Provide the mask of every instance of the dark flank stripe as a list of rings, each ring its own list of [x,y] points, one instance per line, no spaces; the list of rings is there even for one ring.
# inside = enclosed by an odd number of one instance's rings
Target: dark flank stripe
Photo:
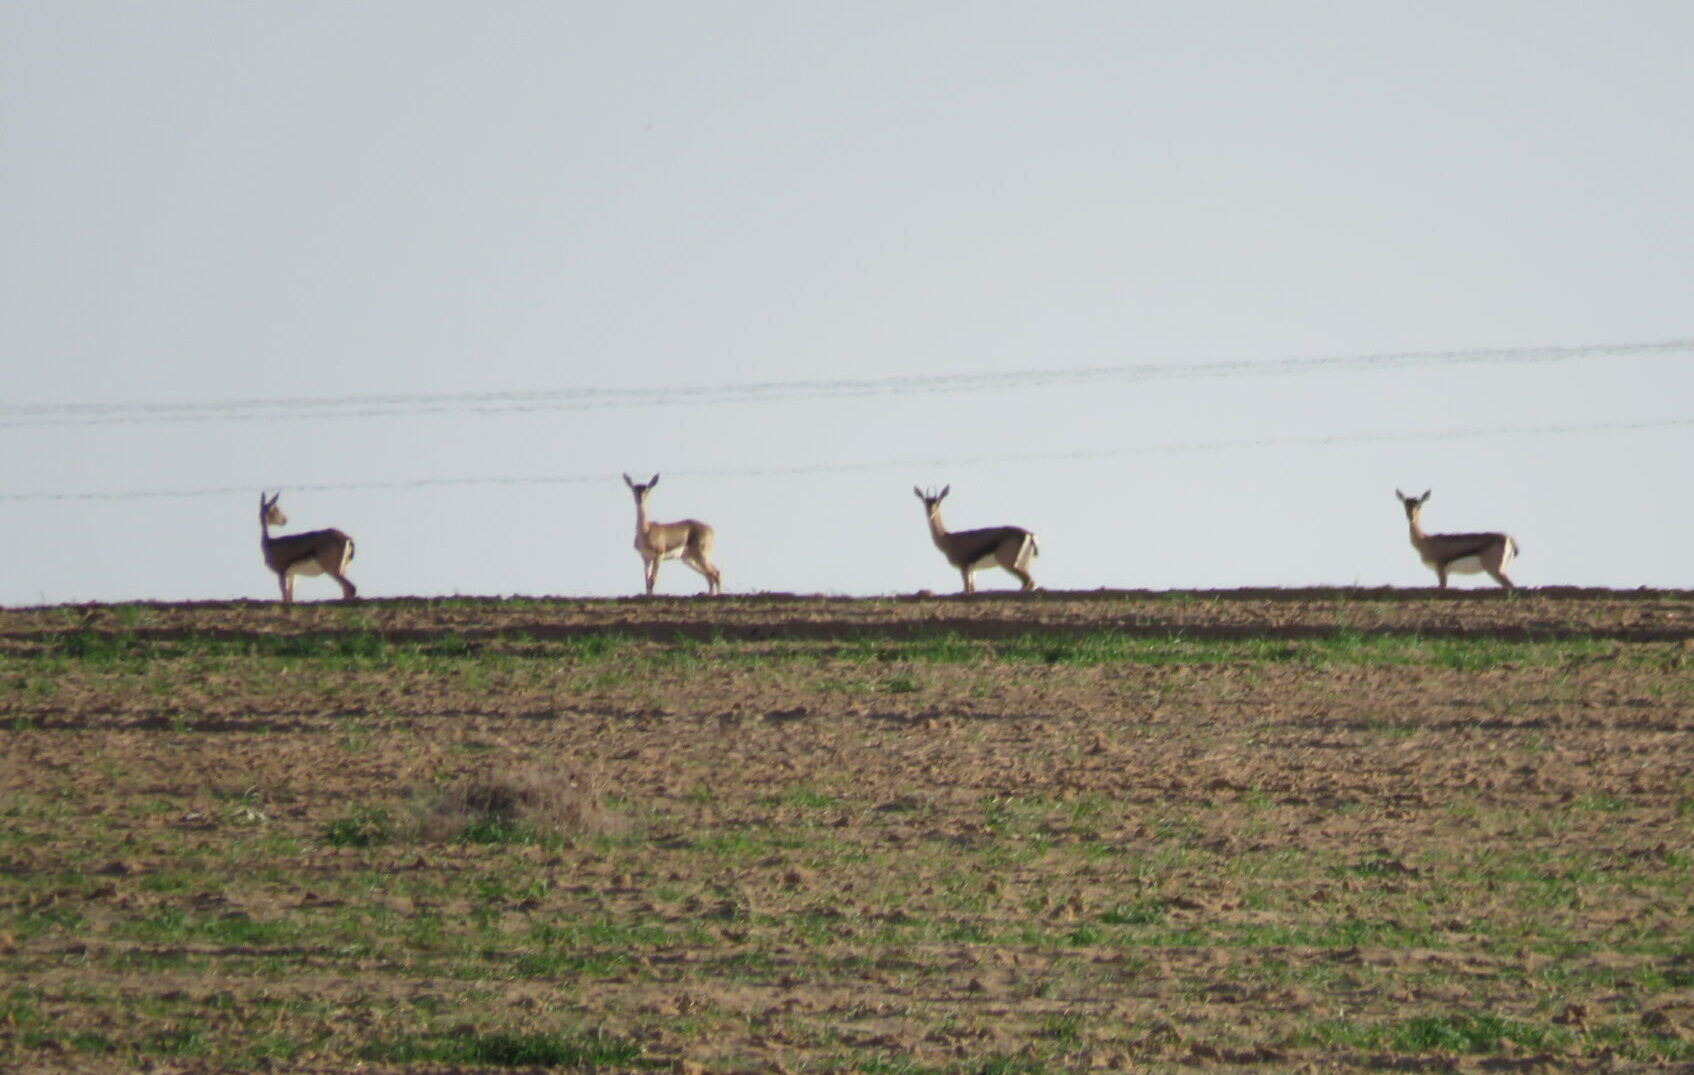
[[[1501,541],[1511,546],[1511,540],[1500,534],[1453,534],[1438,536],[1442,541],[1457,541],[1468,538],[1468,542],[1457,551],[1447,552],[1438,562],[1444,566],[1471,556],[1477,556]]]
[[[347,561],[352,559],[353,541],[347,534],[335,528],[282,536],[271,540],[279,545],[296,542],[300,543],[300,552],[283,563],[282,567],[286,569],[300,563],[316,559],[320,544],[326,539],[346,544],[348,550]]]
[[[1021,532],[1013,529],[991,529],[956,533],[950,536],[961,542],[960,547],[964,550],[953,560],[957,566],[965,566],[976,563],[996,553],[1000,545],[1009,538],[1021,536]]]

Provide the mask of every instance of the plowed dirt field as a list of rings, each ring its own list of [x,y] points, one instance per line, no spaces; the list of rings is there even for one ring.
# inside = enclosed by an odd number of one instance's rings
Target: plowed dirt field
[[[1694,591],[1265,591],[843,599],[773,595],[684,600],[458,599],[322,604],[129,605],[0,610],[0,1068],[24,1071],[455,1071],[490,1070],[1001,1072],[1116,1070],[1694,1071]]]

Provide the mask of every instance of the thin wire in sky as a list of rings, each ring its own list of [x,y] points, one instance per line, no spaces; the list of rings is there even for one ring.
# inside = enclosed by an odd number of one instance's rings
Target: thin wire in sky
[[[1455,428],[1441,431],[1323,435],[1298,437],[1179,442],[1058,452],[868,461],[776,467],[668,470],[673,475],[720,478],[778,477],[900,470],[953,468],[1038,462],[1075,462],[1139,456],[1180,455],[1255,449],[1271,449],[1521,436],[1555,436],[1590,433],[1612,433],[1694,427],[1694,418],[1596,423],[1561,423],[1532,426]],[[558,475],[502,476],[409,479],[381,482],[284,483],[290,491],[401,491],[427,488],[570,485],[605,482],[616,476],[604,472]],[[98,501],[209,497],[251,493],[255,486],[86,492],[0,493],[0,502],[49,501]]]
[[[782,402],[898,395],[1005,391],[1058,386],[1247,377],[1276,377],[1428,367],[1524,363],[1545,364],[1587,359],[1646,357],[1694,351],[1694,338],[1663,341],[1364,355],[1260,361],[1168,362],[1060,369],[846,379],[706,384],[641,388],[575,388],[502,392],[368,395],[127,404],[76,402],[0,406],[0,429],[59,426],[226,421],[272,421],[461,415]]]

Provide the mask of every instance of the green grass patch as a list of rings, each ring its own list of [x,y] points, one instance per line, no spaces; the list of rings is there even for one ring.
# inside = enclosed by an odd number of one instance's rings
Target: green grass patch
[[[462,843],[488,845],[545,846],[557,846],[562,840],[558,835],[543,832],[533,825],[525,822],[485,815],[476,817],[464,825],[457,833],[457,840]]]
[[[361,804],[353,807],[344,815],[331,821],[324,830],[323,839],[333,847],[367,847],[385,843],[394,838],[397,828],[391,811],[386,808]]]
[[[1445,1013],[1412,1016],[1401,1020],[1375,1024],[1346,1019],[1326,1020],[1311,1029],[1317,1043],[1374,1051],[1385,1050],[1399,1053],[1481,1055],[1498,1053],[1510,1049],[1535,1052],[1564,1047],[1576,1039],[1573,1033],[1561,1027],[1476,1013]]]

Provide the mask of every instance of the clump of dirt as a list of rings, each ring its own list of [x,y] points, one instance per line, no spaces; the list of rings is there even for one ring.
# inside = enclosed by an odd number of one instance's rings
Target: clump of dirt
[[[498,832],[521,832],[542,836],[611,835],[625,830],[626,820],[606,805],[604,790],[592,776],[530,765],[495,767],[460,780],[435,796],[423,807],[418,822],[418,835],[426,841],[443,842],[481,833]]]

